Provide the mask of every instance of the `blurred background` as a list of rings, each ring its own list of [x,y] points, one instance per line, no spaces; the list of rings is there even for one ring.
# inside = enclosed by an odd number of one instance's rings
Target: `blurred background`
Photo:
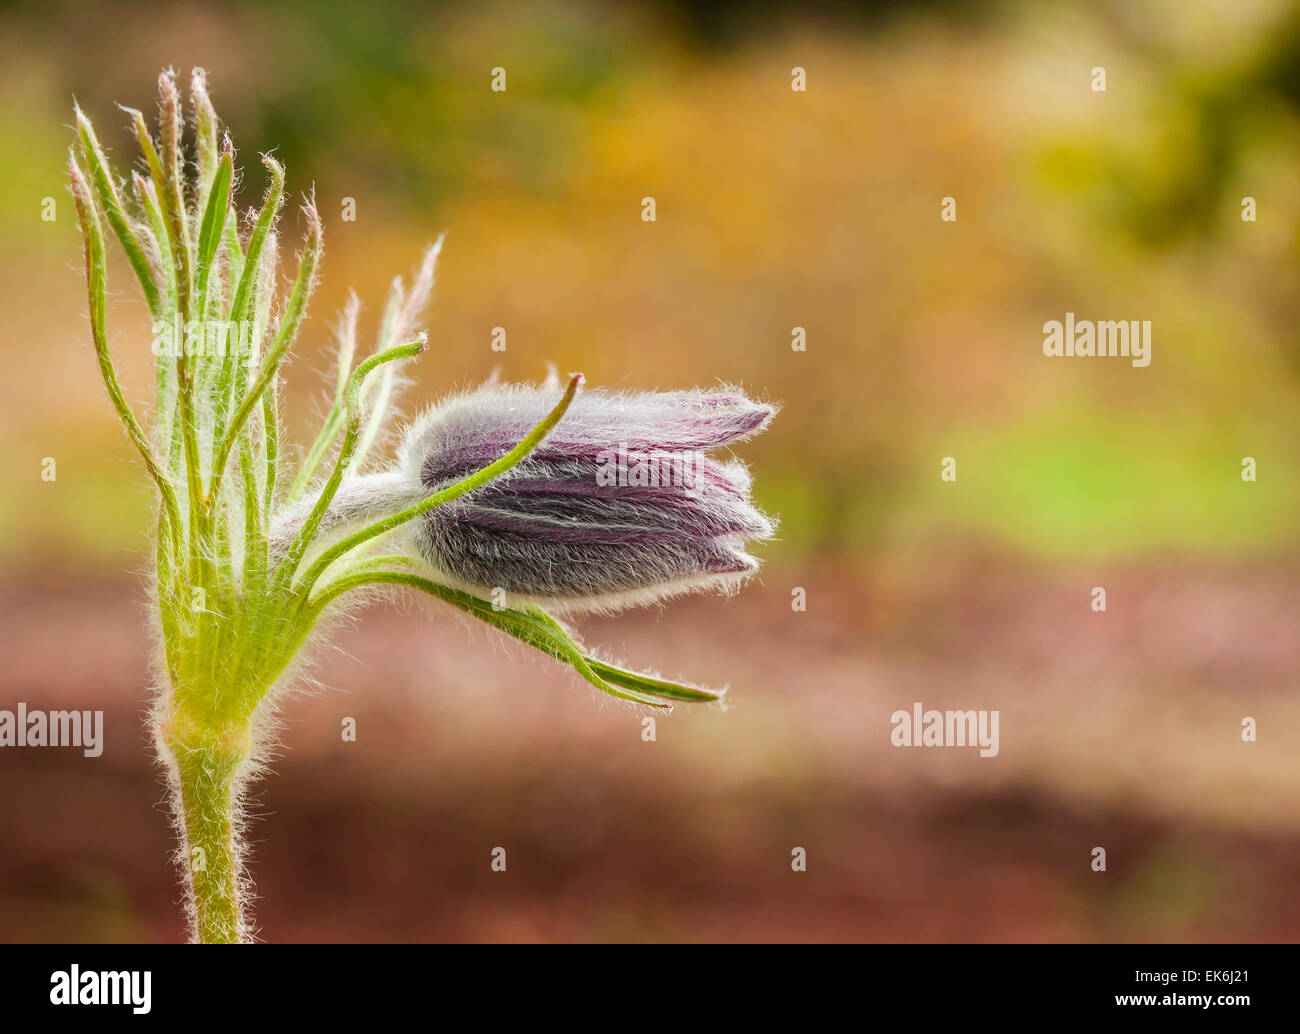
[[[0,939],[176,941],[184,936],[163,788],[140,721],[148,700],[145,570],[151,504],[145,478],[107,404],[89,344],[79,239],[64,174],[74,96],[123,170],[136,156],[117,102],[152,112],[159,68],[202,66],[240,152],[245,206],[265,189],[257,152],[275,149],[296,192],[314,187],[327,228],[323,283],[289,375],[287,414],[299,442],[325,409],[332,323],[350,287],[360,292],[371,336],[390,277],[410,272],[426,242],[449,231],[409,412],[490,374],[536,380],[550,361],[599,385],[670,389],[729,382],[785,404],[771,431],[743,448],[760,504],[783,518],[760,579],[735,599],[701,599],[579,624],[585,639],[633,665],[730,688],[726,710],[680,708],[644,743],[640,713],[596,695],[566,670],[411,600],[373,607],[345,629],[316,671],[323,688],[284,707],[284,747],[257,796],[252,865],[266,940],[1295,940],[1300,937],[1300,636],[1300,478],[1300,12],[1277,0],[836,4],[548,3],[79,4],[53,1],[0,7],[0,564],[1,708],[103,708],[107,748],[93,761],[72,750],[0,750]],[[1001,711],[1001,754],[892,748],[890,714],[913,705]],[[1043,358],[1043,321],[1082,318],[1152,321],[1153,362]],[[120,372],[140,406],[149,396],[148,324],[117,255],[110,318]],[[508,849],[507,873],[490,871],[495,846]],[[342,718],[356,718],[357,743],[340,741]],[[957,482],[940,481],[942,458],[957,459]],[[1258,742],[1241,741],[1243,717],[1258,721]],[[1093,847],[1107,849],[1107,872],[1090,870]],[[507,351],[490,350],[494,326],[507,328]],[[1107,589],[1107,612],[1091,610],[1093,586]],[[285,251],[303,222],[287,215]]]

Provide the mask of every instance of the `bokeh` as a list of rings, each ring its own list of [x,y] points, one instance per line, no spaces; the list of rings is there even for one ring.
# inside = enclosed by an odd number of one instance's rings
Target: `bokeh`
[[[784,405],[770,432],[741,448],[761,505],[782,518],[759,580],[734,599],[701,598],[579,624],[587,642],[637,666],[730,688],[727,708],[677,709],[646,743],[640,712],[596,696],[565,669],[400,596],[359,614],[281,712],[283,746],[257,796],[252,865],[266,940],[1294,940],[1300,937],[1300,636],[1300,434],[1300,12],[1281,2],[655,4],[327,3],[6,4],[0,15],[0,628],[5,642],[0,707],[103,708],[105,753],[0,748],[0,939],[173,941],[184,936],[164,795],[142,723],[150,692],[145,570],[152,505],[145,478],[104,397],[89,340],[77,229],[64,173],[74,97],[122,169],[136,157],[119,103],[150,111],[159,68],[202,66],[240,154],[242,202],[261,199],[260,151],[275,150],[296,192],[314,191],[327,227],[324,279],[285,391],[289,427],[302,442],[326,408],[332,321],[354,287],[372,336],[387,283],[446,230],[426,352],[407,396],[408,413],[491,375],[535,381],[551,362],[598,385],[668,389],[730,382]],[[1000,710],[1001,753],[892,747],[890,714],[913,705]],[[1152,361],[1044,357],[1042,325],[1065,316],[1152,322]],[[150,388],[147,314],[114,256],[110,321],[120,372],[141,406]],[[489,868],[495,846],[508,849],[507,872]],[[356,718],[357,742],[341,741],[342,718]]]

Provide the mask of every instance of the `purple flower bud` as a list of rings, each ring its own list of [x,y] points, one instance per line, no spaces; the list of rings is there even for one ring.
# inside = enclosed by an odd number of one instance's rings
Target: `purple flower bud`
[[[749,476],[742,464],[711,459],[704,451],[748,438],[765,428],[776,407],[751,401],[739,392],[618,393],[593,390],[580,396],[548,436],[522,463],[492,482],[421,517],[412,537],[417,550],[446,580],[486,598],[496,589],[563,611],[616,609],[695,590],[733,591],[758,568],[758,561],[744,551],[747,540],[770,538],[775,524],[751,505]],[[441,404],[414,422],[401,451],[403,476],[418,481],[420,494],[430,494],[486,466],[513,448],[558,402],[560,389],[489,385]]]

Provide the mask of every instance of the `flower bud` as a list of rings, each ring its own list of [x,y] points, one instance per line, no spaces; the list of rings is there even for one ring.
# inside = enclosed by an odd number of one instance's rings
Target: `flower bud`
[[[488,484],[422,516],[413,534],[414,547],[445,580],[486,597],[496,589],[560,611],[611,610],[693,591],[735,591],[759,566],[745,550],[747,541],[771,537],[775,523],[752,506],[749,475],[741,463],[717,461],[705,452],[760,433],[777,410],[735,392],[618,393],[593,390],[581,395],[546,439],[520,464]],[[560,389],[489,385],[436,406],[412,425],[401,450],[401,470],[425,494],[431,494],[490,464],[510,450],[558,402]]]

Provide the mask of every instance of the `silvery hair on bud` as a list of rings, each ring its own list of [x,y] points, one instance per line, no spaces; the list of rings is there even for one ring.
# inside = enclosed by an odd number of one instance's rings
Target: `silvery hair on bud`
[[[765,428],[777,409],[749,399],[736,389],[628,394],[594,389],[579,396],[548,436],[525,460],[487,485],[419,517],[403,530],[408,549],[429,565],[442,582],[486,598],[503,589],[510,607],[534,602],[558,613],[616,610],[695,591],[733,592],[758,570],[758,561],[744,550],[748,541],[771,538],[776,524],[752,505],[748,472],[739,461],[714,459],[706,452],[750,438]],[[393,471],[344,479],[324,527],[350,525],[394,512],[470,475],[510,451],[558,402],[563,391],[551,386],[489,385],[442,401],[409,425]],[[301,504],[276,523],[282,538],[304,519],[310,504]],[[613,471],[654,470],[666,476],[655,479],[611,476]]]

